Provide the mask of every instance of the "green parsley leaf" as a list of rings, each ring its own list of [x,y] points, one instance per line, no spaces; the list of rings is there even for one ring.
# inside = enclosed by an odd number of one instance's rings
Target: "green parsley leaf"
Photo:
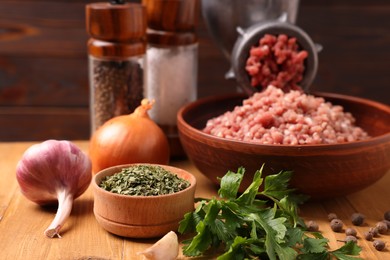
[[[196,232],[192,238],[184,241],[183,253],[187,256],[199,256],[211,249],[225,249],[217,260],[224,260],[257,259],[262,258],[274,260],[281,259],[286,260],[301,259],[305,260],[318,259],[329,259],[352,260],[359,254],[361,249],[354,243],[350,242],[338,249],[331,252],[328,248],[328,240],[318,232],[305,232],[305,224],[298,214],[298,205],[306,200],[307,196],[294,194],[294,189],[289,188],[289,182],[293,172],[282,171],[277,174],[262,177],[263,167],[254,174],[253,181],[243,193],[238,196],[238,191],[246,169],[240,167],[237,172],[228,171],[221,179],[221,185],[218,191],[220,198],[204,199],[196,198],[197,204],[195,211],[185,215],[179,226],[179,233],[187,233]],[[264,191],[259,190],[264,181]]]
[[[279,199],[279,200],[291,193],[295,189],[290,189],[288,188],[289,184],[289,180],[291,179],[292,173],[291,171],[282,171],[277,174],[271,175],[266,176],[264,184],[264,190],[262,194]]]
[[[217,258],[217,260],[238,260],[245,259],[245,247],[255,241],[253,240],[238,236],[234,239],[234,240],[233,244],[232,244],[227,252]]]
[[[338,249],[331,252],[332,255],[338,259],[343,260],[351,260],[362,259],[354,256],[360,255],[361,249],[356,243],[352,241],[348,241],[345,245]]]
[[[323,252],[321,253],[310,253],[302,254],[298,255],[297,260],[328,260],[330,259],[329,254],[328,252]]]
[[[262,168],[254,173],[253,181],[243,193],[238,197],[237,202],[242,205],[251,205],[255,199],[259,189],[263,181],[263,178],[261,178],[262,172]]]
[[[294,228],[290,228],[286,230],[287,244],[288,246],[293,247],[298,244],[302,244],[303,242],[304,232],[301,228],[295,227]]]
[[[228,232],[232,233],[232,235],[236,236],[236,230],[241,227],[240,226],[240,222],[242,221],[239,215],[235,213],[235,212],[239,211],[239,207],[236,203],[228,201],[225,201],[224,205],[221,210],[221,214],[220,219],[224,219],[224,223],[226,228]]]
[[[195,227],[194,222],[195,222],[193,218],[194,213],[193,212],[189,212],[184,215],[184,218],[185,219],[181,220],[180,225],[178,231],[178,232],[183,233],[187,233],[191,232],[195,230]]]
[[[220,187],[218,193],[221,198],[228,199],[235,199],[237,195],[241,182],[245,172],[245,169],[242,167],[240,167],[237,172],[237,173],[230,171],[229,171],[221,178]]]
[[[305,253],[322,253],[327,251],[328,239],[324,238],[314,238],[308,237],[304,239],[303,244],[302,252]]]
[[[191,242],[183,247],[183,250],[185,250],[187,256],[196,256],[201,255],[204,251],[208,249],[211,244],[212,240],[211,234],[209,230],[206,227],[203,222],[199,222],[197,226],[196,227],[197,235],[193,238]]]

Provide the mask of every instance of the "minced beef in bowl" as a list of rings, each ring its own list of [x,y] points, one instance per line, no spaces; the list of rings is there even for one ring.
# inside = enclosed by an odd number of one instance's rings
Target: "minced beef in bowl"
[[[228,139],[253,142],[261,144],[280,144],[295,145],[318,144],[332,144],[350,142],[367,139],[370,136],[362,129],[355,125],[355,120],[351,113],[345,112],[343,107],[326,102],[323,98],[303,93],[301,90],[292,90],[286,93],[281,89],[270,85],[264,91],[256,93],[250,97],[244,100],[241,106],[236,106],[232,111],[228,111],[217,117],[210,119],[203,130],[205,133]]]

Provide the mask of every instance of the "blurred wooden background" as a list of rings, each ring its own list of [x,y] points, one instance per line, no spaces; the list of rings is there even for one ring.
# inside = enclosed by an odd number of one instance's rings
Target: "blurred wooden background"
[[[51,138],[60,139],[86,139],[90,136],[89,118],[88,69],[87,58],[84,8],[86,3],[96,1],[68,0],[16,0],[8,1],[0,0],[0,141],[43,140]],[[369,1],[359,0],[301,0],[297,24],[311,35],[312,39],[324,47],[319,56],[320,63],[318,75],[311,90],[348,94],[372,99],[390,105],[390,0],[373,0]],[[224,80],[224,75],[230,66],[211,40],[201,18],[198,33],[200,38],[199,61],[199,97],[221,93],[234,92],[236,88],[235,83]]]

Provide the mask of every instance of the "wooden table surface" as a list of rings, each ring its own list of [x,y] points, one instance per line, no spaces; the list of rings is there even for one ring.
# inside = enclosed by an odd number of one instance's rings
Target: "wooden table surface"
[[[21,193],[15,177],[15,168],[24,151],[34,143],[26,142],[0,143],[0,165],[1,169],[0,192],[0,260],[8,259],[12,260],[27,259],[143,259],[135,254],[157,241],[152,239],[144,240],[124,238],[113,235],[102,229],[97,223],[93,214],[93,195],[90,187],[81,197],[75,200],[72,212],[61,232],[62,238],[49,239],[42,234],[55,215],[56,208],[49,209],[38,206],[25,198]],[[361,191],[345,197],[319,202],[308,202],[302,206],[300,215],[306,220],[314,220],[318,222],[323,235],[329,239],[331,250],[342,246],[342,242],[336,241],[343,239],[345,235],[331,231],[327,217],[327,213],[334,212],[342,219],[346,227],[352,227],[350,217],[353,212],[362,212],[366,217],[366,225],[356,228],[359,236],[358,244],[363,248],[360,256],[364,259],[390,259],[390,232],[379,237],[387,243],[386,249],[381,252],[375,250],[371,242],[365,241],[362,237],[364,232],[383,218],[383,213],[390,209],[390,172],[386,176],[373,185]],[[172,165],[183,168],[191,172],[196,176],[198,183],[196,197],[210,197],[216,194],[217,188],[206,178],[188,161],[174,161]],[[76,145],[86,151],[88,147],[87,141],[75,141]],[[180,253],[179,259],[185,259]]]

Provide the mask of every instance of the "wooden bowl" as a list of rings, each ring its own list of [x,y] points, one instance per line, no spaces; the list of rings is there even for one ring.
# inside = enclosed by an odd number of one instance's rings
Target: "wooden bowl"
[[[94,195],[94,214],[98,222],[103,228],[109,232],[123,237],[140,238],[147,238],[160,237],[171,231],[177,231],[179,223],[183,218],[185,213],[189,212],[194,210],[194,196],[196,185],[196,180],[194,176],[185,170],[165,165],[159,165],[162,167],[184,179],[190,182],[190,186],[184,190],[172,194],[155,196],[133,196],[117,194],[102,189],[99,185],[104,177],[112,175],[134,164],[121,165],[108,168],[101,171],[94,176],[92,184]]]
[[[229,170],[235,171],[241,166],[245,168],[246,172],[240,191],[242,192],[251,182],[255,171],[265,164],[263,174],[273,174],[283,170],[293,170],[291,185],[296,188],[298,192],[310,195],[312,199],[321,199],[345,195],[362,189],[372,184],[381,178],[390,168],[390,107],[370,100],[337,94],[319,93],[315,96],[323,96],[327,101],[343,106],[345,111],[351,112],[357,120],[356,124],[366,130],[372,138],[364,141],[330,145],[261,145],[248,142],[229,140],[209,135],[201,131],[205,126],[207,120],[233,109],[236,105],[240,105],[245,96],[238,94],[203,98],[182,107],[178,113],[178,123],[179,136],[184,149],[189,158],[202,173],[215,183],[219,184],[217,177],[221,177]]]

